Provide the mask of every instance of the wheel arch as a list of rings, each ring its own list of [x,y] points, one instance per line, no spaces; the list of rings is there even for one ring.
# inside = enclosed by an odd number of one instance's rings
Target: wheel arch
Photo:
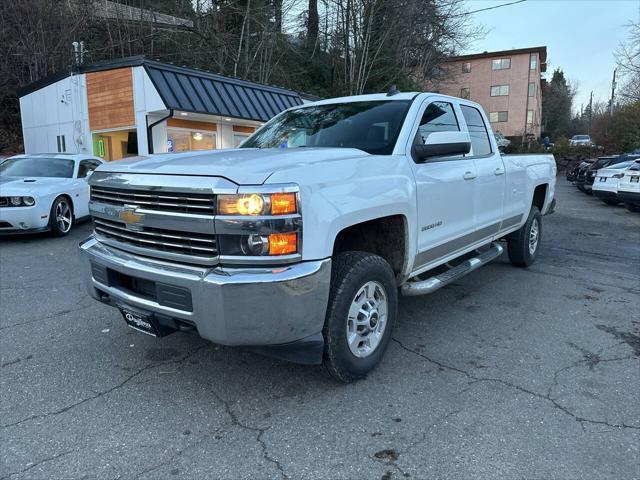
[[[408,262],[410,257],[408,253],[410,245],[409,238],[409,225],[407,217],[401,213],[373,218],[346,226],[338,231],[334,239],[332,257],[342,252],[349,251],[362,251],[378,255],[388,262],[398,279],[408,268]]]

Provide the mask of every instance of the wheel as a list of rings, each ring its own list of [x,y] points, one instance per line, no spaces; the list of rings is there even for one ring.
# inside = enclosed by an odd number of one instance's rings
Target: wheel
[[[57,236],[63,236],[68,234],[71,229],[73,222],[73,209],[70,201],[67,197],[61,196],[56,198],[51,208],[49,225],[52,235]]]
[[[640,205],[637,205],[629,203],[625,203],[625,206],[629,211],[634,212],[640,212]]]
[[[508,255],[512,264],[519,267],[527,267],[534,263],[537,256],[542,235],[541,222],[541,214],[536,206],[532,206],[527,220],[521,229],[513,233],[507,239]]]
[[[619,201],[614,199],[603,199],[602,201],[606,204],[612,206],[618,205],[619,203]]]
[[[391,339],[393,325],[397,314],[397,287],[394,273],[389,264],[381,257],[369,253],[352,251],[338,254],[334,260],[328,308],[323,333],[325,342],[324,365],[332,376],[339,381],[347,383],[365,377],[367,373],[374,369],[380,361]]]

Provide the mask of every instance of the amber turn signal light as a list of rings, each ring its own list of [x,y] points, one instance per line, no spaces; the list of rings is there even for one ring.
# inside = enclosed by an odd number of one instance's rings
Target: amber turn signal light
[[[269,235],[269,255],[284,255],[297,253],[297,233],[286,233],[284,234],[273,234]]]
[[[297,209],[296,197],[294,193],[275,193],[271,195],[271,215],[280,215],[296,213]]]

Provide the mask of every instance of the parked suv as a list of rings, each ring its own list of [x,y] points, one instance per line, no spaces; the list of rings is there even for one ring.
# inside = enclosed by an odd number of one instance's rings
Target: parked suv
[[[570,146],[589,146],[589,147],[593,145],[591,139],[589,135],[574,135],[570,140]]]

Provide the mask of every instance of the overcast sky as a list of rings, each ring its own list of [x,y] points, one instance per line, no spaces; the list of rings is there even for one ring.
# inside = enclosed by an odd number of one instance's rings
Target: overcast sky
[[[548,66],[546,75],[549,80],[554,68],[562,68],[567,78],[578,83],[578,93],[574,103],[575,110],[589,102],[589,93],[593,90],[594,100],[607,100],[610,96],[611,81],[615,62],[614,53],[619,44],[624,40],[628,30],[624,27],[630,20],[640,21],[640,0],[526,0],[525,2],[473,14],[474,22],[485,26],[487,33],[484,39],[476,42],[466,53],[472,53],[546,45],[548,53]],[[468,10],[475,10],[511,2],[515,0],[467,0]]]

